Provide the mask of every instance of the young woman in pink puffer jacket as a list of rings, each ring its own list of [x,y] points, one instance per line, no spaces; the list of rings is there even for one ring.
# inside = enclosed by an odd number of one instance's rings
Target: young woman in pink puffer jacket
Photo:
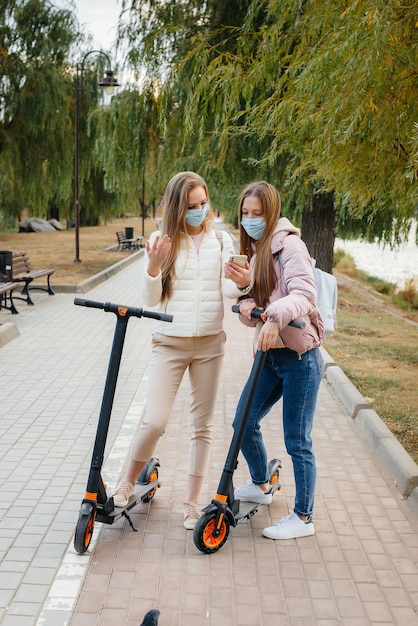
[[[272,539],[286,539],[314,535],[313,513],[316,477],[316,466],[311,436],[318,391],[323,374],[323,363],[319,348],[324,334],[324,326],[316,304],[316,291],[311,258],[298,230],[285,218],[280,218],[281,202],[278,190],[265,181],[251,183],[242,193],[239,202],[241,254],[247,254],[250,260],[252,283],[251,291],[240,302],[240,319],[247,326],[256,326],[255,348],[268,352],[258,385],[241,449],[248,464],[251,480],[235,490],[235,498],[269,505],[273,498],[270,492],[267,455],[261,432],[261,421],[278,401],[283,397],[283,427],[286,450],[292,459],[296,491],[294,507],[290,514],[272,526],[264,529],[263,535]],[[251,319],[251,311],[256,307],[264,310],[264,324]],[[295,318],[306,322],[303,330],[287,325]],[[241,403],[247,394],[244,388],[236,415],[242,414]],[[227,276],[234,277],[234,269],[227,269]]]

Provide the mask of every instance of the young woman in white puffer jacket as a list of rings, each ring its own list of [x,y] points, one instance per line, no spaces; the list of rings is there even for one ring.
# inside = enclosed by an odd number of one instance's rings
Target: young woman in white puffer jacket
[[[174,401],[185,371],[189,371],[191,390],[191,414],[192,432],[190,448],[187,490],[184,502],[184,527],[192,530],[200,514],[197,503],[209,459],[212,436],[214,406],[224,351],[225,335],[223,328],[223,297],[236,298],[247,293],[251,289],[249,264],[242,268],[227,261],[234,253],[232,241],[228,233],[214,230],[207,186],[204,180],[194,172],[181,172],[172,178],[168,184],[162,202],[163,216],[161,230],[153,234],[146,246],[148,259],[143,284],[143,304],[173,316],[173,323],[155,322],[152,344],[152,354],[150,366],[148,399],[144,417],[130,454],[126,472],[113,495],[115,506],[126,506],[134,490],[134,485],[141,471],[153,453],[159,439],[165,431]],[[223,276],[228,264],[230,279]]]

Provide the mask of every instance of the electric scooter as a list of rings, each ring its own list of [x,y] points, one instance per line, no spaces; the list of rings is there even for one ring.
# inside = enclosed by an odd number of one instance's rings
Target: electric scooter
[[[144,317],[171,322],[174,316],[152,311],[148,311],[138,308],[109,303],[103,303],[75,297],[74,304],[87,307],[101,309],[115,314],[117,318],[109,364],[90,467],[85,495],[81,505],[75,531],[74,548],[80,554],[86,552],[91,542],[95,521],[102,522],[106,524],[112,524],[122,517],[126,518],[134,531],[136,530],[129,516],[128,512],[140,502],[150,502],[160,484],[158,477],[159,460],[153,457],[147,463],[137,480],[133,494],[125,507],[115,507],[112,497],[107,497],[106,488],[101,475],[106,442],[117,382],[128,321],[132,317]]]
[[[205,554],[211,554],[219,550],[227,541],[231,525],[235,527],[240,523],[256,514],[260,505],[256,502],[242,501],[234,498],[233,475],[238,465],[238,457],[248,421],[256,390],[265,361],[267,355],[267,351],[257,350],[250,374],[245,387],[245,395],[241,404],[242,410],[236,417],[237,427],[234,432],[216,494],[210,505],[202,509],[203,513],[196,523],[193,533],[193,539],[196,547]],[[268,464],[269,482],[273,494],[282,487],[279,482],[279,471],[281,467],[281,461],[273,458]],[[263,319],[263,311],[255,308],[250,315],[255,319]],[[301,320],[293,320],[289,325],[303,329],[306,323]],[[233,305],[232,310],[239,313],[239,305]]]

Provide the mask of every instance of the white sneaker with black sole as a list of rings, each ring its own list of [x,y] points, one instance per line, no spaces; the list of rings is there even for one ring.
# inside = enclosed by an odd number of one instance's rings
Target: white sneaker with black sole
[[[234,490],[234,498],[238,500],[254,502],[260,504],[270,504],[272,501],[272,495],[271,491],[266,493],[259,487],[250,480],[245,484],[240,486]]]
[[[294,511],[287,516],[281,519],[279,522],[272,526],[268,527],[263,530],[263,535],[268,538],[277,540],[284,539],[291,539],[315,535],[314,526],[311,516],[307,521],[302,520]]]

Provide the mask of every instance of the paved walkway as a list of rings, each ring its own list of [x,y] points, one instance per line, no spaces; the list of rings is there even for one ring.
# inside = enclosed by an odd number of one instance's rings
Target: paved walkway
[[[91,550],[80,556],[73,550],[73,534],[85,488],[115,322],[115,316],[73,305],[74,295],[62,293],[52,297],[37,293],[35,307],[19,307],[21,314],[12,318],[8,312],[0,312],[0,323],[14,321],[21,335],[0,349],[0,555],[0,621],[3,626],[139,626],[146,611],[157,606],[161,612],[159,626],[418,626],[418,512],[403,496],[370,435],[367,440],[348,409],[351,400],[340,400],[325,380],[321,388],[314,432],[318,474],[314,537],[278,542],[263,539],[261,529],[286,515],[293,502],[294,490],[291,463],[283,449],[279,407],[265,420],[264,431],[270,454],[282,458],[281,491],[250,520],[233,529],[224,548],[209,557],[196,550],[191,533],[182,527],[182,501],[185,488],[189,432],[187,377],[176,401],[171,422],[157,449],[162,486],[150,504],[140,504],[132,515],[136,534],[124,519],[111,526],[96,525]],[[109,435],[104,476],[110,488],[114,485],[144,406],[152,322],[143,318],[130,320]],[[251,366],[251,333],[233,315],[227,303],[225,324],[228,337],[223,377],[217,398],[215,435],[209,471],[199,503],[204,507],[215,494],[231,435],[231,424],[237,400]],[[140,306],[137,287],[142,271],[141,256],[139,260],[86,294],[92,299]],[[246,464],[241,460],[234,482],[247,481]]]

